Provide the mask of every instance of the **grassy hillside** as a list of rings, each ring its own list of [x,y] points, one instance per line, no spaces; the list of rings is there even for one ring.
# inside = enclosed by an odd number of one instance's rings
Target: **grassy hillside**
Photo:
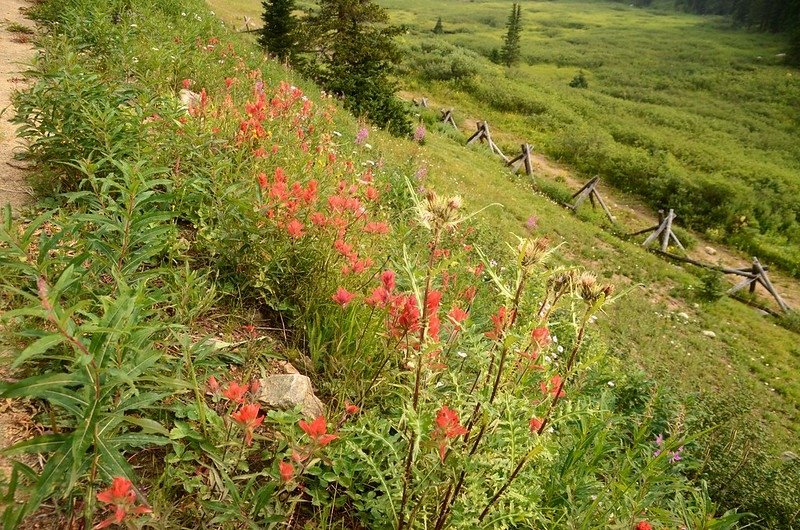
[[[461,126],[482,118],[491,121],[496,140],[510,153],[521,137],[589,174],[602,170],[594,162],[608,159],[608,148],[634,164],[667,161],[675,172],[693,181],[726,170],[726,182],[735,184],[742,171],[780,176],[770,181],[798,184],[797,148],[796,77],[779,63],[781,40],[731,30],[719,19],[646,11],[605,3],[523,3],[523,48],[530,63],[508,70],[491,64],[480,55],[499,45],[509,2],[385,2],[396,22],[409,24],[406,88],[417,96],[428,95],[434,108],[454,107]],[[732,299],[706,302],[697,293],[703,289],[702,271],[683,269],[667,263],[600,228],[606,222],[589,212],[576,219],[534,188],[545,188],[550,196],[568,193],[563,182],[541,181],[534,187],[524,178],[511,176],[484,148],[463,148],[464,136],[434,124],[437,114],[422,112],[430,128],[424,148],[410,147],[387,138],[376,145],[389,159],[408,160],[409,170],[425,166],[431,186],[460,192],[476,207],[499,202],[480,217],[496,234],[522,233],[528,216],[538,216],[538,231],[566,244],[559,249],[563,258],[601,269],[603,275],[628,288],[623,302],[609,308],[602,326],[612,353],[623,362],[635,362],[684,403],[712,401],[714,396],[735,404],[722,417],[751,408],[743,425],[759,424],[775,438],[755,442],[754,430],[745,439],[761,445],[770,455],[757,466],[770,473],[781,466],[779,454],[793,446],[800,422],[800,383],[796,376],[800,358],[798,335],[777,326],[774,321]],[[219,3],[218,11],[259,13],[253,2]],[[589,82],[589,90],[572,89],[567,84],[582,68]],[[748,465],[748,455],[721,453],[715,456]],[[436,38],[429,32],[441,14],[446,34]],[[726,237],[722,230],[711,228],[705,234],[713,239]],[[793,249],[782,245],[777,254],[788,256]],[[717,338],[709,338],[703,331],[713,331]]]
[[[394,158],[408,160],[412,167],[426,166],[430,182],[438,188],[460,192],[478,207],[495,202],[500,205],[481,217],[499,234],[519,233],[530,215],[539,217],[539,230],[568,243],[564,248],[565,256],[601,267],[607,277],[618,277],[633,286],[626,303],[614,308],[609,329],[612,347],[622,355],[630,355],[674,382],[674,373],[693,376],[676,378],[687,383],[687,389],[697,388],[696,381],[705,380],[711,388],[738,389],[743,381],[753,389],[767,392],[764,403],[773,403],[764,412],[771,423],[795,431],[799,420],[800,382],[790,375],[800,361],[796,334],[780,328],[751,309],[731,299],[701,306],[691,292],[700,286],[698,277],[642,251],[634,242],[625,242],[601,229],[603,220],[587,212],[590,224],[574,218],[531,187],[525,178],[511,176],[496,159],[479,147],[463,148],[464,136],[436,125],[424,148],[402,148],[403,144],[386,138],[385,144],[401,146],[390,154]],[[627,30],[632,36],[619,42],[653,43],[651,28],[658,26],[682,36],[675,45],[688,47],[685,31],[697,38],[728,37],[727,47],[768,46],[770,37],[721,30],[718,24],[696,16],[653,13],[605,3],[530,3],[526,3],[526,39],[538,31],[531,27],[543,20],[567,20],[571,17],[591,19],[595,32],[569,27],[576,24],[561,22],[557,35],[584,30],[588,38],[613,40],[613,34],[599,29],[626,21]],[[507,2],[471,2],[467,11],[462,2],[384,2],[397,22],[408,24],[423,36],[429,16],[435,22],[438,13],[446,21],[453,16],[445,39],[474,47],[499,45]],[[492,124],[496,141],[508,147],[522,130],[535,143],[562,135],[536,129],[540,119],[534,116],[515,116],[513,104],[504,112],[447,83],[427,83],[412,86],[432,98],[433,106],[455,105],[457,118],[486,117]],[[597,96],[587,92],[566,86],[576,70],[560,66],[539,64],[511,71],[521,79],[536,79],[565,110]],[[779,65],[755,68],[751,78],[770,115],[779,116],[788,130],[792,111],[786,109],[787,102],[773,95],[758,82],[787,74]],[[629,86],[637,83],[635,76],[620,74],[638,56],[629,45],[605,49],[609,64]],[[580,120],[598,130],[626,113],[611,105],[609,113],[598,104]],[[235,19],[238,13],[249,13],[255,18],[259,12],[253,1],[210,2],[215,9]],[[673,112],[688,115],[703,109],[727,117],[715,108],[713,95],[707,93],[704,105],[692,98],[685,98],[686,111],[666,105]],[[666,78],[669,68],[663,60],[654,71],[637,69],[637,76],[650,79],[660,75]],[[569,43],[542,45],[539,53],[560,58]],[[493,79],[485,88],[506,96],[508,79]],[[714,149],[717,145],[683,139],[695,149]],[[720,331],[720,340],[709,340],[699,333],[704,329]],[[790,152],[800,148],[785,135],[782,145]],[[551,183],[547,188],[566,194],[564,184]],[[408,47],[417,46],[417,32],[407,37]],[[682,322],[675,314],[690,312],[690,322]],[[537,91],[529,91],[524,101],[535,101]],[[700,125],[706,121],[696,116],[692,121]],[[659,57],[651,55],[649,61],[656,65]],[[581,156],[577,145],[571,156]],[[571,110],[576,120],[582,112]],[[411,59],[407,67],[419,66]],[[697,75],[706,70],[696,66]],[[435,112],[426,117],[433,122]],[[716,46],[729,51],[724,43]],[[731,120],[744,116],[734,113]]]
[[[313,528],[433,527],[436,520],[456,528],[554,528],[574,523],[586,528],[633,528],[646,516],[657,527],[703,528],[727,508],[744,508],[775,528],[784,527],[799,505],[796,464],[779,456],[793,441],[799,423],[800,382],[784,374],[798,372],[798,336],[735,300],[701,301],[699,278],[615,236],[590,212],[575,218],[520,178],[512,176],[482,147],[464,148],[463,135],[434,124],[435,113],[422,113],[428,129],[424,145],[366,129],[291,71],[263,59],[247,38],[225,32],[196,0],[132,0],[121,11],[86,0],[40,4],[39,18],[49,30],[32,84],[16,101],[39,179],[72,191],[48,198],[58,208],[35,219],[3,220],[0,249],[2,304],[18,382],[0,384],[3,397],[29,397],[35,430],[46,434],[11,452],[38,452],[47,465],[15,465],[17,481],[3,482],[5,499],[28,492],[3,512],[6,528],[33,513],[64,524],[81,517],[87,527],[112,514],[111,478],[130,477],[141,488],[121,494],[125,514],[169,527],[198,527],[198,521],[232,529],[292,523]],[[272,374],[286,358],[310,375],[325,401],[325,415],[309,424],[295,410],[258,413],[259,376]],[[187,111],[175,96],[182,88],[200,91]],[[737,517],[727,516],[713,527],[732,528]],[[723,510],[707,501],[705,480]]]
[[[408,72],[423,90],[472,115],[493,117],[497,128],[529,139],[537,148],[587,174],[600,174],[620,189],[641,195],[653,206],[675,208],[684,222],[781,263],[783,267],[797,274],[800,202],[800,144],[795,140],[800,132],[800,72],[781,66],[784,38],[732,30],[723,19],[645,10],[604,2],[523,2],[522,64],[510,69],[490,64],[483,58],[500,45],[510,2],[472,2],[466,10],[462,2],[404,2],[385,0],[395,20],[411,28],[404,42],[411,53]],[[586,89],[570,88],[569,82],[581,71],[589,82]],[[430,32],[437,17],[441,15],[446,34],[434,37]],[[465,56],[460,49],[476,52],[480,57]]]
[[[383,0],[394,21],[411,29],[404,39],[408,54],[405,82],[470,115],[491,118],[498,129],[527,139],[537,148],[587,174],[600,174],[619,189],[639,194],[653,207],[674,207],[685,223],[777,263],[793,274],[799,274],[800,252],[800,142],[800,72],[782,65],[785,37],[735,30],[722,18],[682,14],[669,10],[638,9],[620,3],[583,1],[523,2],[522,63],[510,69],[491,64],[485,57],[500,46],[511,2],[497,1],[464,2],[453,0],[436,2]],[[259,3],[241,0],[218,6],[219,13],[240,24],[242,12],[258,21]],[[589,82],[586,89],[570,88],[569,82],[581,72]],[[442,18],[445,34],[436,37],[431,33],[438,16]]]

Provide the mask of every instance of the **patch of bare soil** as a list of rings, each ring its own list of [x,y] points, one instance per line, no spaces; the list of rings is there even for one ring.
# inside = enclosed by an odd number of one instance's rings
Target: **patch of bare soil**
[[[14,153],[21,148],[16,136],[16,128],[9,120],[13,115],[13,109],[11,105],[11,97],[22,79],[20,72],[34,55],[34,49],[31,43],[31,34],[20,30],[24,28],[33,29],[33,23],[24,17],[22,10],[29,5],[21,0],[0,0],[0,206],[10,203],[13,209],[18,209],[30,199],[31,191],[25,181],[26,171],[14,157]]]

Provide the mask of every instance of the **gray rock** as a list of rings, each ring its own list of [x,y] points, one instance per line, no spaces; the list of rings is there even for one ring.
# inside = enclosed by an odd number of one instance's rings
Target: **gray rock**
[[[713,247],[707,246],[705,247],[704,248],[705,252],[710,255],[716,255],[717,253],[717,252]]]
[[[702,334],[707,337],[712,338],[716,338],[716,336],[717,336],[715,332],[708,330],[702,330]]]
[[[316,418],[324,413],[323,403],[315,396],[310,379],[306,376],[295,373],[290,374],[272,375],[260,380],[261,387],[258,399],[269,407],[281,410],[288,410],[299,406],[301,413],[308,418]]]

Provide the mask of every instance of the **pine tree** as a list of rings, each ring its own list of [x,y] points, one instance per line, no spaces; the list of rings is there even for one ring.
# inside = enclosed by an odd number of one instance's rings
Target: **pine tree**
[[[517,63],[521,56],[520,38],[522,29],[521,22],[521,6],[515,2],[512,6],[511,14],[506,25],[507,29],[507,33],[500,54],[503,64],[510,67]]]
[[[282,61],[291,60],[296,52],[296,33],[297,23],[292,13],[294,9],[294,0],[264,0],[262,4],[263,8],[262,19],[264,23],[259,36],[259,43],[270,53]]]
[[[327,90],[344,97],[344,104],[355,116],[362,116],[398,135],[410,134],[411,128],[404,105],[394,96],[395,86],[391,79],[395,66],[399,62],[401,55],[393,38],[404,29],[389,25],[385,10],[370,0],[319,0],[318,9],[305,16],[304,40],[310,45],[316,59],[309,72]]]
[[[435,34],[443,34],[444,32],[443,25],[441,17],[438,17],[437,21],[433,30],[434,35]]]

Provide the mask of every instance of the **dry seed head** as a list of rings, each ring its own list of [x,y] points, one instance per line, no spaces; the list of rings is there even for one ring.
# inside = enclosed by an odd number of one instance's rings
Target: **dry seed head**
[[[462,199],[458,196],[454,196],[449,198],[438,196],[434,191],[428,191],[421,206],[421,214],[424,224],[433,229],[449,228],[459,223],[458,212],[462,205]]]
[[[547,254],[549,247],[549,241],[545,238],[526,239],[520,243],[518,250],[522,255],[522,265],[525,269],[529,269],[543,262]]]
[[[588,304],[592,304],[599,298],[600,292],[600,287],[598,286],[596,277],[593,273],[585,272],[578,277],[576,286],[579,296]]]
[[[579,274],[575,269],[570,269],[551,276],[548,280],[548,286],[553,290],[557,292],[561,292],[575,285]]]

